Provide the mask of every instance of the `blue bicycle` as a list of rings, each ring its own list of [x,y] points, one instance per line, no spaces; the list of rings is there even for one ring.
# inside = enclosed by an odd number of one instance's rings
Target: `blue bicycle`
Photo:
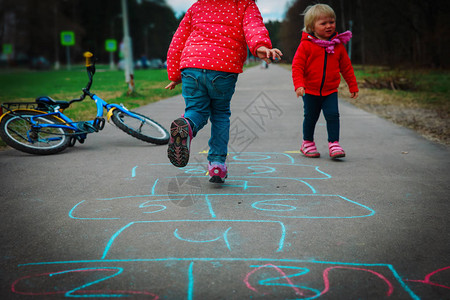
[[[160,145],[168,143],[170,137],[168,131],[155,121],[141,114],[129,110],[122,105],[108,103],[94,94],[90,92],[95,72],[95,59],[92,53],[86,52],[84,56],[86,60],[86,67],[89,80],[80,97],[69,101],[54,100],[47,96],[39,97],[33,102],[2,103],[0,114],[0,136],[6,144],[20,151],[32,154],[44,155],[57,153],[75,145],[76,141],[83,144],[89,133],[98,132],[104,128],[106,122],[103,116],[104,110],[108,111],[106,117],[111,120],[119,129],[136,138],[147,142]],[[75,122],[64,114],[63,110],[69,107],[72,103],[82,101],[87,95],[96,102],[97,110],[97,117],[92,120]]]

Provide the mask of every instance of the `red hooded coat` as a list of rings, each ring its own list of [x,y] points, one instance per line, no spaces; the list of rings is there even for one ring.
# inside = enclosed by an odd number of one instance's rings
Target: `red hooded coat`
[[[349,87],[350,93],[358,92],[358,88],[352,65],[345,48],[342,43],[334,45],[334,53],[328,53],[325,48],[315,44],[311,39],[318,39],[310,34],[303,32],[301,42],[295,54],[292,65],[292,74],[295,90],[300,87],[304,87],[306,93],[318,96],[326,96],[337,91],[341,79],[340,74],[341,72]]]
[[[196,68],[236,73],[242,73],[242,68],[247,56],[247,44],[253,56],[260,46],[272,47],[268,32],[264,24],[259,10],[254,0],[198,0],[189,9],[180,24],[173,38],[169,48],[167,57],[168,75],[170,81],[181,81],[181,69],[188,68]]]

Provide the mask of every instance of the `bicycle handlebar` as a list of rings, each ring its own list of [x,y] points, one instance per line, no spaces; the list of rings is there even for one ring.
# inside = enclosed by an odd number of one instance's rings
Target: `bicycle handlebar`
[[[84,52],[83,56],[85,57],[86,61],[86,67],[90,67],[92,64],[92,59],[93,55],[92,53],[87,51],[88,52]]]
[[[90,89],[92,84],[93,78],[94,73],[95,75],[95,63],[96,59],[92,53],[88,51],[83,54],[83,55],[85,59],[85,64],[87,71],[89,79],[89,80],[85,88],[82,89],[83,93],[79,98],[74,99],[70,100],[70,104],[71,103],[84,100],[84,99],[87,95],[92,96],[92,93],[90,93]]]

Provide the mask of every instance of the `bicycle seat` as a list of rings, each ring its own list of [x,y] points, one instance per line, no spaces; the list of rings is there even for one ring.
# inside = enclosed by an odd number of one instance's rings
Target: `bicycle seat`
[[[41,97],[37,97],[35,101],[39,104],[37,105],[52,106],[60,106],[61,109],[64,109],[69,107],[70,106],[70,102],[61,100],[55,100],[48,96],[39,96]]]

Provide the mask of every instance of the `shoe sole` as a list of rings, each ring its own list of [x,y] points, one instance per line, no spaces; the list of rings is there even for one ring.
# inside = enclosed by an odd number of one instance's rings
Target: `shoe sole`
[[[320,157],[320,153],[317,153],[319,152],[313,154],[309,154],[305,153],[301,148],[300,151],[304,156],[311,158],[318,158]]]
[[[212,176],[209,180],[209,182],[214,183],[223,183],[225,182],[224,179],[223,179],[219,176]]]
[[[187,146],[189,135],[189,128],[187,123],[184,119],[180,118],[173,121],[170,128],[171,139],[170,139],[167,152],[168,152],[168,157],[170,161],[174,166],[179,167],[183,167],[187,165],[189,160],[190,153],[188,145]]]
[[[336,154],[332,156],[330,154],[331,159],[336,159],[345,157],[345,153],[340,153]]]

